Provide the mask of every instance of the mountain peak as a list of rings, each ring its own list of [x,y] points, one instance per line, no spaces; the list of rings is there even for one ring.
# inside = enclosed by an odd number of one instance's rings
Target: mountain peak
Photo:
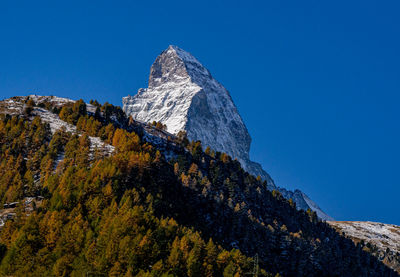
[[[159,55],[151,67],[148,88],[140,89],[135,96],[128,96],[123,98],[123,109],[127,115],[131,115],[136,120],[144,123],[158,121],[166,125],[169,133],[176,134],[180,131],[186,131],[189,140],[200,140],[204,148],[208,146],[216,151],[224,152],[237,159],[245,170],[254,175],[259,176],[266,181],[269,189],[277,189],[271,177],[263,169],[261,165],[250,160],[249,154],[250,150],[251,138],[249,133],[228,91],[217,81],[213,78],[208,70],[190,53],[176,46],[171,45]],[[321,211],[318,206],[304,194],[281,189],[286,198],[297,199],[298,208],[306,209],[310,208],[317,211],[320,218],[331,219]]]
[[[172,52],[174,53],[180,58],[184,61],[187,62],[197,63],[201,65],[201,64],[193,55],[177,46],[173,45],[169,45],[169,47],[163,52]]]
[[[237,159],[246,167],[249,156],[251,139],[246,127],[237,110],[228,91],[212,77],[208,70],[192,55],[179,47],[171,45],[158,56],[151,67],[148,88],[140,89],[136,96],[123,97],[124,111],[138,121],[146,122],[159,121],[166,125],[169,132],[175,134],[182,130],[187,132],[189,139],[202,141],[204,147],[209,146],[213,149],[224,152]]]
[[[150,70],[149,84],[149,88],[152,88],[164,85],[168,83],[179,83],[191,81],[202,86],[203,83],[212,81],[211,73],[192,55],[188,52],[176,46],[171,45],[157,57]]]

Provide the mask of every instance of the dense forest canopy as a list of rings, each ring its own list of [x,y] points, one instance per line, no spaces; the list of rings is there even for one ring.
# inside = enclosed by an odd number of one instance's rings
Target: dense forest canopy
[[[240,163],[226,154],[203,148],[200,141],[188,141],[184,133],[174,136],[167,134],[161,124],[144,125],[124,116],[122,110],[107,103],[103,105],[91,100],[90,110],[82,100],[58,106],[46,101],[38,103],[28,98],[19,98],[24,104],[24,112],[16,116],[2,115],[0,120],[0,202],[6,207],[12,203],[16,207],[8,208],[8,216],[0,232],[1,275],[24,276],[241,276],[249,275],[281,276],[398,276],[363,249],[360,243],[356,245],[319,220],[313,211],[297,211],[293,201],[284,199],[277,191],[269,191],[262,179],[250,175],[241,168]],[[40,115],[40,109],[48,110],[76,128],[76,133],[70,132],[64,127],[54,131]],[[100,151],[92,138],[100,138],[112,151]]]

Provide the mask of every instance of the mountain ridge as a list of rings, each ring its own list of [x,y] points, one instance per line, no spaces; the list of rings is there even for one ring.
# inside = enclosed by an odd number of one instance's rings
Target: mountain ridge
[[[350,240],[342,236],[317,217],[315,212],[296,210],[294,203],[283,198],[279,191],[268,191],[266,183],[244,171],[239,162],[222,153],[202,151],[201,143],[169,134],[159,127],[141,123],[125,117],[121,109],[107,103],[100,105],[96,100],[86,105],[82,100],[57,103],[57,98],[34,96],[35,101],[29,97],[16,97],[0,102],[0,138],[3,145],[0,149],[0,172],[8,172],[0,175],[0,199],[10,207],[25,202],[7,214],[7,219],[0,233],[0,273],[7,275],[28,275],[33,273],[40,276],[61,275],[81,276],[90,271],[96,274],[138,276],[167,273],[177,276],[232,276],[258,273],[263,276],[274,276],[278,273],[284,276],[397,276],[397,274]],[[111,153],[98,153],[91,136],[115,148]],[[41,201],[35,201],[28,210],[25,205],[33,197],[41,197]],[[51,125],[61,127],[55,132],[51,132]],[[19,177],[26,184],[22,187]]]
[[[169,132],[176,135],[180,131],[186,131],[189,139],[194,140],[200,140],[205,147],[209,146],[214,150],[224,152],[237,159],[247,171],[266,180],[270,190],[278,189],[287,199],[292,198],[300,209],[316,211],[319,217],[325,220],[334,220],[328,215],[303,192],[288,190],[277,186],[269,174],[264,170],[260,164],[250,159],[250,151],[251,137],[244,122],[239,113],[229,93],[194,56],[179,47],[171,45],[159,55],[151,67],[148,84],[148,88],[140,89],[135,96],[128,96],[123,98],[123,109],[126,114],[131,116],[136,120],[147,123],[157,121],[165,124]]]

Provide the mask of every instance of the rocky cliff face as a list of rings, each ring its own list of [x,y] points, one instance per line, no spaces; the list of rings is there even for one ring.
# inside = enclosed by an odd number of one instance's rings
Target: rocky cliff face
[[[228,91],[212,77],[209,71],[195,58],[190,54],[175,46],[171,46],[158,56],[151,68],[148,88],[139,90],[138,95],[123,97],[123,108],[126,113],[138,121],[145,122],[159,121],[166,125],[169,133],[176,134],[182,130],[186,131],[189,139],[200,140],[205,147],[209,146],[213,149],[226,153],[233,157],[238,159],[246,170],[265,179],[271,188],[275,186],[270,176],[263,170],[259,164],[250,161],[249,155],[251,139],[247,129],[232,100]]]
[[[143,122],[149,122],[158,121],[166,125],[169,133],[176,134],[182,130],[186,131],[189,139],[201,141],[204,147],[210,146],[212,149],[226,153],[240,161],[244,169],[256,176],[260,175],[267,183],[269,189],[277,189],[269,174],[263,170],[260,164],[251,161],[249,155],[251,138],[245,125],[229,93],[219,82],[215,80],[207,69],[192,55],[176,46],[170,46],[157,57],[151,68],[148,88],[140,89],[135,96],[128,96],[123,98],[123,109],[127,115],[131,115],[136,120]],[[285,197],[294,199],[298,207],[304,209],[310,208],[317,211],[318,215],[323,219],[331,219],[320,210],[315,203],[310,200],[308,204],[304,197],[306,194],[293,192],[282,189],[282,193]]]

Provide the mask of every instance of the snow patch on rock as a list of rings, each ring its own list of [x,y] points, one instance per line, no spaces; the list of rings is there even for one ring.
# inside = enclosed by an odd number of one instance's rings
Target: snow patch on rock
[[[76,128],[76,126],[70,124],[60,119],[59,116],[47,110],[41,108],[35,107],[32,115],[39,115],[43,122],[48,123],[53,134],[58,130],[64,127],[66,131],[76,134],[80,134]],[[95,137],[89,136],[90,144],[90,152],[92,157],[96,150],[100,151],[104,154],[109,155],[114,151],[114,146],[104,143],[99,137]]]
[[[400,226],[390,224],[386,224],[377,222],[361,221],[330,221],[328,222],[331,226],[335,227],[346,234],[349,238],[355,238],[369,242],[374,245],[384,250],[387,248],[400,254]]]
[[[36,105],[47,102],[49,102],[55,107],[61,107],[66,104],[75,102],[76,101],[66,98],[51,96],[30,95],[28,96],[14,97],[1,101],[0,112],[12,115],[19,115],[23,114],[25,107],[25,103],[28,97],[34,101]],[[51,112],[43,108],[38,107],[34,107],[32,113],[31,119],[35,116],[39,116],[43,122],[49,123],[50,131],[54,134],[58,130],[64,127],[66,131],[75,134],[79,134],[79,133],[75,126],[68,123],[60,119],[58,115]],[[100,138],[89,136],[90,142],[91,143],[90,148],[91,156],[96,150],[96,149],[106,155],[110,155],[114,150],[114,146],[102,142]],[[95,108],[92,104],[87,104],[87,110],[94,113]],[[62,161],[61,157],[57,160],[56,164]]]

